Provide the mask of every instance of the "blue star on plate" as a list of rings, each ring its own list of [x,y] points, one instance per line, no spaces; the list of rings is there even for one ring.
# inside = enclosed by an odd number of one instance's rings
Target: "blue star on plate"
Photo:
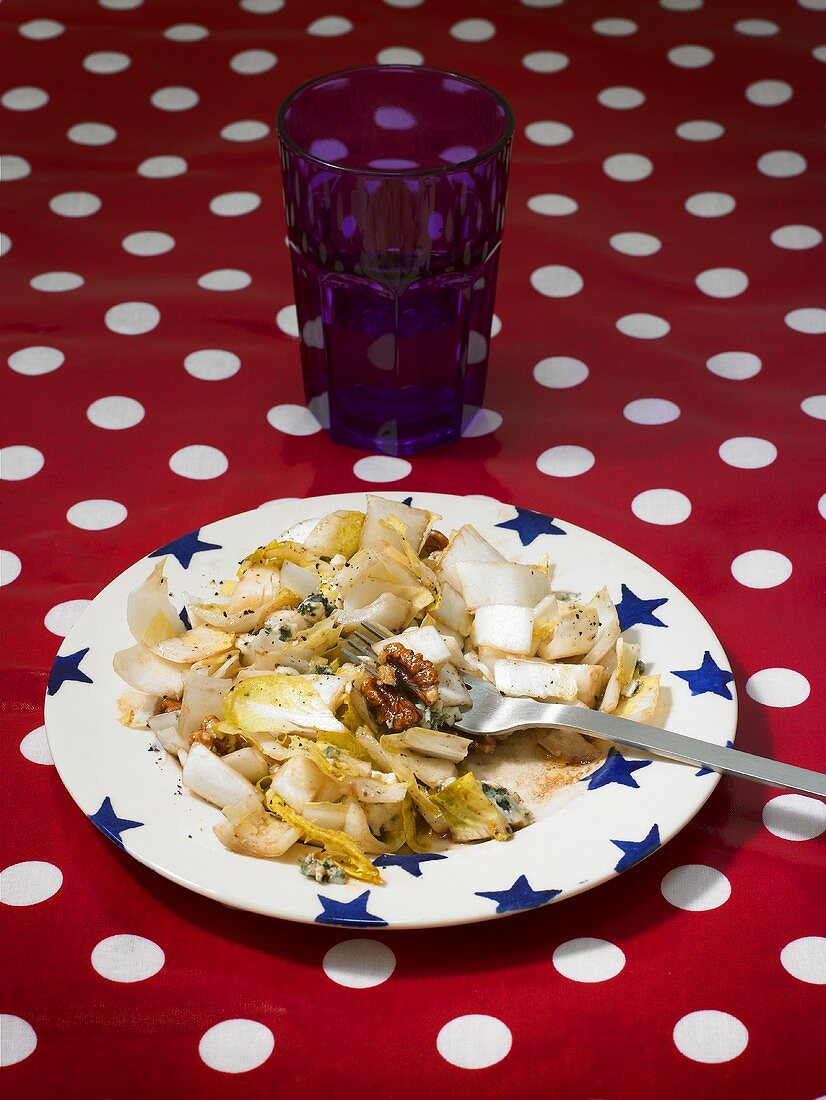
[[[698,669],[688,670],[672,670],[674,675],[686,681],[689,686],[692,696],[708,693],[712,693],[729,700],[733,698],[727,685],[732,682],[734,678],[732,673],[719,667],[711,656],[709,651],[705,651],[701,665]]]
[[[714,769],[703,767],[699,771],[695,773],[695,777],[701,777],[713,773]],[[732,748],[734,743],[730,740],[726,741],[725,748]]]
[[[588,783],[587,790],[592,790],[607,786],[613,783],[632,788],[639,788],[639,784],[633,776],[634,772],[651,764],[652,760],[628,760],[618,751],[612,748],[603,764],[594,772],[583,780]]]
[[[179,611],[179,617],[184,626],[186,630],[191,630],[191,623],[185,606]]]
[[[496,902],[497,907],[495,913],[500,914],[522,910],[541,906],[553,900],[562,891],[558,890],[536,890],[532,889],[525,875],[521,875],[509,889],[499,891],[475,892],[476,895]]]
[[[315,918],[315,923],[321,923],[354,927],[386,926],[387,922],[381,918],[368,912],[367,907],[371,892],[367,890],[350,902],[341,902],[321,895],[317,895],[323,909],[322,913]]]
[[[646,599],[639,597],[624,584],[621,584],[621,598],[616,607],[621,630],[624,631],[635,625],[648,625],[658,627],[666,627],[666,624],[659,620],[653,613],[658,608],[667,602],[668,598],[664,597],[651,599]]]
[[[404,505],[408,506],[412,506],[412,500],[413,500],[412,496],[407,496],[409,497],[404,498],[402,502]]]
[[[121,838],[121,833],[134,828],[143,827],[145,823],[119,817],[114,810],[110,797],[106,796],[97,812],[89,815],[89,820],[118,846],[122,849],[125,847]]]
[[[618,873],[623,872],[655,851],[661,844],[658,826],[654,824],[648,834],[641,841],[626,841],[613,839],[609,841],[624,853],[613,869]]]
[[[513,530],[518,533],[521,544],[526,547],[541,535],[563,535],[567,533],[555,523],[553,518],[535,511],[516,507],[517,515],[510,520],[495,525],[499,528]]]
[[[74,653],[66,655],[60,655],[56,657],[50,671],[47,689],[47,695],[54,696],[63,684],[70,681],[89,684],[93,683],[92,679],[84,672],[79,667],[83,659],[89,652],[89,646]]]
[[[147,557],[154,558],[169,555],[175,557],[184,569],[188,568],[194,555],[205,551],[223,549],[220,545],[199,540],[200,528],[178,538],[150,553]]]
[[[400,855],[396,854],[382,855],[373,861],[375,867],[383,867],[398,866],[414,877],[422,877],[421,863],[440,860],[447,858],[444,854],[430,853],[428,854],[420,854]]]

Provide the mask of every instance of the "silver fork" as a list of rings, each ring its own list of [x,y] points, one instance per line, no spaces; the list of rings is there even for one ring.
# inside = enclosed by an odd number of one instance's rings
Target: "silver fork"
[[[627,747],[639,749],[653,755],[704,767],[723,773],[753,780],[765,784],[826,798],[826,774],[791,765],[731,748],[725,748],[661,728],[645,725],[618,716],[571,705],[540,702],[529,698],[504,697],[492,684],[478,677],[460,673],[471,696],[471,706],[453,728],[467,734],[500,738],[522,729],[548,727],[565,727]],[[374,643],[391,635],[389,631],[370,623],[364,623],[341,644],[341,651],[347,660],[375,668]]]

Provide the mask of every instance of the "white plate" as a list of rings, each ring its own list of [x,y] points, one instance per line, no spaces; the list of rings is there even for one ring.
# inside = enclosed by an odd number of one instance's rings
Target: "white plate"
[[[338,508],[364,508],[362,493],[280,501],[206,526],[132,565],[98,595],[63,642],[52,670],[45,711],[49,745],[62,781],[88,818],[129,854],[171,880],[234,907],[302,922],[400,928],[439,926],[478,921],[569,897],[615,877],[671,839],[701,809],[720,776],[674,762],[650,761],[630,751],[612,753],[604,767],[550,800],[535,824],[517,833],[510,842],[458,846],[445,855],[382,857],[385,885],[367,888],[362,882],[320,886],[300,875],[293,860],[263,861],[225,851],[211,832],[221,813],[181,788],[179,763],[157,749],[151,734],[123,728],[116,720],[116,701],[124,686],[111,668],[113,652],[132,644],[125,616],[127,595],[147,574],[160,554],[168,554],[167,575],[178,607],[185,593],[203,593],[211,581],[232,575],[246,553],[298,523]],[[606,583],[617,604],[627,638],[641,643],[646,672],[661,673],[663,689],[658,721],[675,731],[723,745],[734,740],[737,710],[733,680],[726,654],[703,616],[675,586],[638,558],[602,538],[569,524],[483,498],[413,493],[413,504],[442,514],[442,530],[472,523],[510,558],[533,562],[546,552],[555,564],[554,587],[590,595]]]

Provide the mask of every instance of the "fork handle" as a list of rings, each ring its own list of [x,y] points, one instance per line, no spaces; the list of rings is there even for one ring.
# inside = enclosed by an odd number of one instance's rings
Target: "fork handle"
[[[544,719],[536,712],[533,725],[564,726],[629,747],[672,759],[702,766],[722,773],[746,778],[765,784],[826,798],[826,774],[791,765],[731,748],[725,748],[664,729],[644,725],[625,718],[583,708],[554,705],[547,707]],[[538,708],[546,709],[542,704],[533,704]]]

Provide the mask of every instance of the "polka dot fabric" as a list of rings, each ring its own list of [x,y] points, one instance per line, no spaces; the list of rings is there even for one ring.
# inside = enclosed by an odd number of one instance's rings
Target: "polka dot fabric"
[[[81,818],[56,776],[43,732],[42,699],[56,643],[105,583],[146,551],[206,522],[274,499],[340,491],[429,489],[505,499],[593,529],[636,552],[674,580],[708,616],[732,659],[742,711],[737,745],[818,769],[824,763],[816,733],[824,705],[820,659],[804,613],[821,599],[816,564],[823,537],[823,294],[822,125],[824,14],[815,0],[766,5],[630,0],[621,8],[555,0],[344,0],[334,5],[286,0],[61,0],[42,6],[8,0],[0,6],[4,64],[0,89],[4,377],[0,450],[6,740],[0,907],[8,943],[1,1061],[10,1096],[148,1096],[160,1091],[218,1099],[237,1086],[257,1096],[278,1080],[318,1096],[334,1080],[341,1096],[371,1089],[404,1100],[427,1086],[455,1097],[531,1095],[541,1078],[558,1098],[720,1095],[812,1099],[823,1092],[817,1025],[825,948],[818,916],[826,811],[819,800],[725,780],[690,827],[642,865],[598,891],[500,923],[401,935],[275,924],[188,893],[128,859]],[[304,404],[299,372],[296,324],[280,194],[274,108],[292,87],[317,73],[377,60],[454,68],[496,85],[512,103],[517,122],[486,404],[454,448],[396,459],[334,447]]]

